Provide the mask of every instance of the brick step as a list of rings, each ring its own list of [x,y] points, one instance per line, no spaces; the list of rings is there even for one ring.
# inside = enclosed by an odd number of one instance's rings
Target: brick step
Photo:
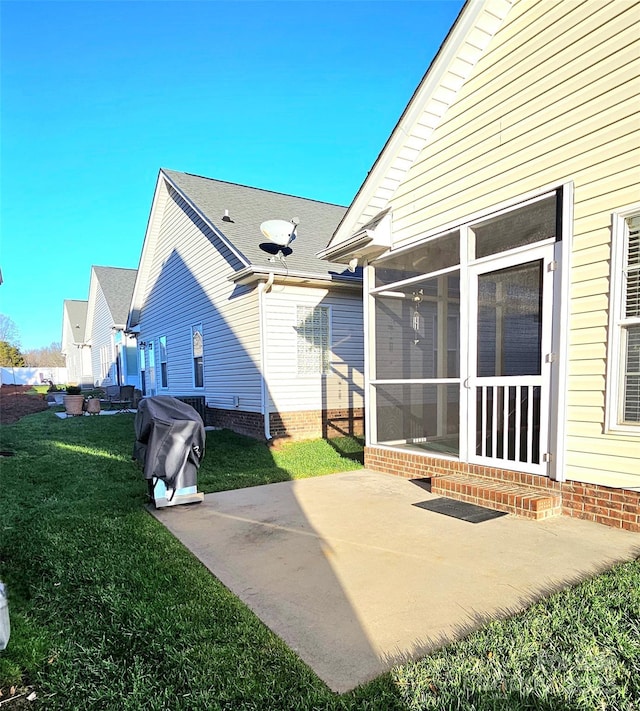
[[[442,496],[533,519],[540,520],[561,515],[562,511],[562,498],[560,494],[547,489],[478,477],[459,474],[433,477],[431,481],[431,492]]]

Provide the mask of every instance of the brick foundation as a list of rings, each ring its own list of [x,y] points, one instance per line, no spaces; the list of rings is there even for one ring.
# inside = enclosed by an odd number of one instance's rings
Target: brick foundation
[[[227,429],[259,439],[264,439],[264,422],[262,414],[239,410],[229,410],[217,408],[206,407],[205,412],[205,425],[210,426]]]
[[[546,477],[434,457],[411,452],[373,447],[365,447],[365,467],[406,478],[430,478],[432,482],[432,491],[489,507],[535,518],[544,518],[555,513],[593,521],[606,525],[640,533],[640,492],[572,481],[556,482]]]
[[[344,409],[286,412],[270,412],[270,431],[273,439],[294,439],[331,438],[348,435],[355,436],[364,436],[364,415],[363,408],[357,409]],[[263,414],[238,410],[230,410],[207,407],[205,421],[207,425],[229,429],[233,431],[260,439],[264,439],[264,421]]]

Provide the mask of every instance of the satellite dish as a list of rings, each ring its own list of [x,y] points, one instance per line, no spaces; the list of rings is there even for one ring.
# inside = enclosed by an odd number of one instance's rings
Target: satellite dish
[[[271,242],[282,247],[285,247],[296,238],[295,230],[297,226],[297,222],[278,219],[272,219],[261,223],[260,228],[263,235]]]

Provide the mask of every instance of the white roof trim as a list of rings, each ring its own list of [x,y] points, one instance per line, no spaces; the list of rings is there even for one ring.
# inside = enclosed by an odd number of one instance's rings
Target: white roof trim
[[[346,241],[380,210],[388,206],[402,180],[427,143],[448,108],[453,102],[494,35],[502,24],[514,0],[468,0],[377,159],[325,250],[333,253],[340,244]]]
[[[276,279],[280,278],[285,279],[290,282],[305,283],[313,282],[343,286],[347,284],[352,284],[361,289],[362,283],[362,276],[339,274],[331,274],[325,275],[299,271],[291,271],[284,267],[275,267],[275,264],[273,268],[248,266],[230,275],[227,279],[232,282],[246,285],[258,281],[262,281],[268,279],[270,275],[274,275]]]
[[[138,323],[147,281],[149,277],[150,263],[157,240],[161,221],[161,217],[168,195],[162,170],[160,170],[157,180],[151,208],[144,239],[134,287],[130,309],[127,321],[127,328],[130,329]]]
[[[172,180],[161,169],[161,172],[165,179],[181,196],[198,215],[210,228],[223,243],[245,266],[249,266],[250,264],[249,260],[238,250],[210,220]]]
[[[160,169],[155,190],[137,274],[126,329],[131,330],[138,322],[148,279],[152,260],[162,221],[162,217],[169,194],[168,185],[175,190],[233,254],[246,266],[250,264],[246,257],[227,239],[190,199],[171,179],[164,171]]]

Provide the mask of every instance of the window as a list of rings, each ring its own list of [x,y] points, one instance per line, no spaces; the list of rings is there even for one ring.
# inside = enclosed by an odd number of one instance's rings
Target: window
[[[640,206],[636,206],[635,210],[625,211],[614,216],[611,267],[611,307],[612,319],[609,336],[610,362],[608,389],[608,428],[640,432]]]
[[[475,258],[481,258],[521,246],[535,243],[550,237],[559,237],[559,231],[557,222],[558,208],[558,195],[554,194],[539,200],[533,201],[516,210],[498,216],[473,227],[475,250]]]
[[[297,306],[296,316],[297,322],[297,369],[298,375],[310,375],[325,374],[329,372],[329,308],[321,306]]]
[[[156,387],[155,358],[153,346],[153,342],[150,340],[147,346],[148,350],[149,370],[149,395],[154,396],[156,393]]]
[[[110,365],[111,367],[110,348],[106,345],[102,345],[104,346],[100,346],[99,354],[100,358],[100,374],[101,382],[106,381],[110,376]]]
[[[168,388],[167,365],[167,341],[166,336],[162,336],[159,338],[160,354],[160,366],[161,388]]]
[[[139,351],[140,376],[141,380],[140,381],[142,394],[146,396],[146,385],[145,372],[146,368],[145,355],[145,345],[140,344]]]
[[[201,323],[196,325],[192,326],[192,342],[193,366],[194,386],[197,388],[204,388],[203,359],[203,342],[202,327]]]

